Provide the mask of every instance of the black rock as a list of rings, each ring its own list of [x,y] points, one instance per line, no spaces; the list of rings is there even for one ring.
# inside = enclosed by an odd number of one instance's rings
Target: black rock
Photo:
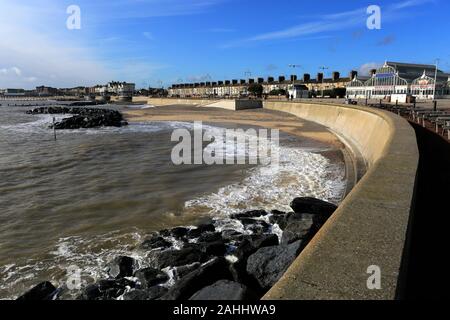
[[[141,245],[140,246],[141,249],[149,250],[163,248],[170,248],[172,245],[172,243],[160,236],[155,235],[143,241]]]
[[[209,242],[202,242],[194,244],[190,244],[186,246],[195,248],[199,250],[207,256],[222,256],[226,253],[227,249],[226,245],[224,240],[217,240],[219,241]]]
[[[294,221],[288,224],[283,233],[281,243],[284,244],[289,244],[299,240],[303,240],[303,243],[307,243],[312,238],[314,230],[314,223],[312,218],[307,219],[303,219]]]
[[[229,269],[233,277],[234,281],[242,283],[256,289],[259,285],[255,282],[253,278],[248,275],[246,270],[248,257],[255,252],[261,248],[269,246],[274,246],[278,245],[279,241],[278,237],[273,234],[264,234],[262,235],[258,235],[244,236],[242,241],[233,253],[233,254],[238,260],[231,265]]]
[[[287,212],[283,212],[278,210],[273,210],[272,209],[271,214],[276,216],[277,215],[285,215],[286,213]]]
[[[279,245],[279,241],[278,237],[274,234],[264,234],[262,235],[254,235],[244,236],[242,241],[233,253],[239,260],[243,259],[255,252],[259,249],[263,247]]]
[[[289,245],[282,245],[269,247],[265,247],[260,249],[249,257],[247,263],[247,273],[253,277],[262,289],[267,290],[271,288],[281,277],[300,253],[302,246],[302,241],[298,241]]]
[[[210,300],[216,301],[231,300],[235,301],[252,300],[256,298],[246,286],[236,282],[225,280],[220,280],[215,283],[200,290],[193,295],[189,300],[199,300],[203,301]]]
[[[149,293],[145,290],[135,289],[123,294],[123,299],[126,300],[136,300],[138,301],[149,300]]]
[[[222,240],[222,234],[219,232],[205,232],[207,233],[203,233],[198,239],[198,242],[213,242]]]
[[[219,280],[231,280],[231,275],[228,269],[228,263],[224,258],[220,257],[206,263],[196,270],[188,274],[175,283],[175,285],[169,289],[168,293],[161,297],[161,300],[186,300],[199,290],[216,282]]]
[[[223,239],[230,241],[236,240],[242,237],[243,236],[242,233],[239,232],[235,230],[231,229],[225,229],[227,230],[223,230],[221,234]]]
[[[215,228],[213,224],[203,224],[194,229],[190,229],[187,234],[187,237],[191,239],[197,238],[201,236],[203,233],[208,232],[215,232]]]
[[[46,281],[40,283],[16,299],[18,300],[33,301],[49,300],[52,300],[54,295],[53,294],[57,289],[50,282]]]
[[[61,129],[68,129],[91,128],[105,126],[109,126],[120,127],[127,124],[123,119],[122,115],[118,111],[105,109],[95,108],[62,107],[61,107],[42,107],[31,110],[26,113],[31,114],[74,114],[74,117],[66,118],[56,123],[50,128]],[[87,103],[83,103],[84,106]]]
[[[134,276],[138,279],[140,283],[142,288],[146,289],[163,283],[167,282],[169,278],[168,278],[167,274],[161,271],[151,268],[145,268],[135,272]]]
[[[303,197],[301,198],[297,198],[292,201],[290,205],[294,212],[302,214],[303,213],[315,214],[322,216],[326,219],[332,215],[337,208],[337,206],[331,203],[321,200],[315,198],[307,197]]]
[[[235,214],[231,215],[231,218],[234,219],[251,218],[255,218],[267,215],[268,214],[266,211],[262,210],[252,210],[254,211],[249,211],[237,214]]]
[[[160,231],[160,234],[163,236],[167,237],[171,236],[178,239],[183,237],[186,236],[189,230],[188,228],[182,227],[176,227],[172,229],[168,229]]]
[[[133,275],[133,270],[136,265],[136,261],[133,258],[125,256],[119,256],[114,259],[110,262],[108,263],[107,267],[107,271],[109,275],[113,278],[119,279],[120,278],[129,277]]]
[[[113,280],[112,278],[108,280],[101,280],[94,284],[88,285],[83,291],[81,295],[78,299],[83,300],[111,300],[115,299],[124,294],[127,288],[135,288],[135,283],[131,281],[124,279]]]
[[[183,277],[193,271],[196,270],[201,267],[202,264],[200,262],[196,262],[188,265],[176,267],[174,269],[174,274],[177,279],[179,279]]]
[[[156,286],[152,287],[147,290],[148,296],[148,300],[155,300],[161,297],[167,293],[168,291],[168,289],[164,287],[160,286]]]
[[[154,251],[150,252],[149,257],[151,261],[151,266],[155,268],[160,270],[170,266],[173,267],[186,265],[191,264],[197,262],[202,262],[206,261],[207,255],[203,252],[197,248],[192,247],[188,247],[180,250],[172,250]]]
[[[294,212],[291,212],[287,213],[281,213],[273,215],[269,217],[269,222],[272,224],[278,224],[279,228],[283,230],[286,228],[289,223],[294,222],[292,221],[300,220],[302,215]]]

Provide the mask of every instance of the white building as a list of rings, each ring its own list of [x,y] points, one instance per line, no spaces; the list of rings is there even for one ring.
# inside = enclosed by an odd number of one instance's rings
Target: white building
[[[129,97],[133,95],[135,90],[135,84],[133,83],[119,82],[112,81],[114,82],[109,82],[106,89],[108,93],[115,94],[119,96]]]
[[[374,72],[368,80],[355,77],[346,85],[346,94],[348,98],[355,99],[386,99],[392,101],[407,102],[409,95],[421,100],[431,100],[440,98],[444,98],[449,95],[449,85],[450,75],[446,74],[432,65],[411,64],[392,62],[386,62],[383,66]]]
[[[304,85],[290,85],[288,88],[288,90],[289,96],[293,98],[293,99],[308,98],[309,98],[309,92],[308,88]]]

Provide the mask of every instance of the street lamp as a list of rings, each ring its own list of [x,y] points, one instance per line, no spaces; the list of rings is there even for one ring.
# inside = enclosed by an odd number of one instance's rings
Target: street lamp
[[[295,89],[295,79],[296,78],[292,77],[292,97],[294,97],[294,94],[296,90]],[[289,67],[294,69],[295,71],[295,68],[302,68],[302,66],[297,64],[291,64],[287,66],[289,66]]]
[[[436,99],[436,95],[437,79],[438,68],[438,64],[440,60],[441,59],[436,59],[435,64],[435,73],[434,82],[433,97],[434,101]]]
[[[322,91],[321,89],[322,93],[322,98],[324,98],[324,82],[325,74],[325,70],[327,70],[330,68],[328,67],[323,66],[318,68],[321,70],[322,70]]]

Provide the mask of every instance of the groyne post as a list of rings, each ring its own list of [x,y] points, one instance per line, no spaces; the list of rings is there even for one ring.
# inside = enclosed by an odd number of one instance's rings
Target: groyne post
[[[54,138],[55,142],[57,139],[56,134],[55,121],[55,117],[53,117],[53,126]]]

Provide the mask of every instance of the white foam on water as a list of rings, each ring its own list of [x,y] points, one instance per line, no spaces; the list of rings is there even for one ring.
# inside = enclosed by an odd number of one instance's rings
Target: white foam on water
[[[279,164],[261,165],[247,171],[247,176],[243,181],[221,188],[217,191],[186,202],[184,207],[189,208],[198,206],[209,208],[209,213],[214,217],[225,218],[231,214],[240,212],[244,210],[255,210],[260,209],[290,211],[289,203],[296,197],[309,196],[336,203],[340,201],[344,188],[344,171],[342,165],[332,164],[330,160],[320,154],[298,148],[279,146],[272,143],[271,148],[272,152],[278,152],[279,158]],[[248,146],[236,144],[237,155],[248,156]],[[235,142],[226,140],[224,144]],[[227,154],[226,157],[235,155]]]

